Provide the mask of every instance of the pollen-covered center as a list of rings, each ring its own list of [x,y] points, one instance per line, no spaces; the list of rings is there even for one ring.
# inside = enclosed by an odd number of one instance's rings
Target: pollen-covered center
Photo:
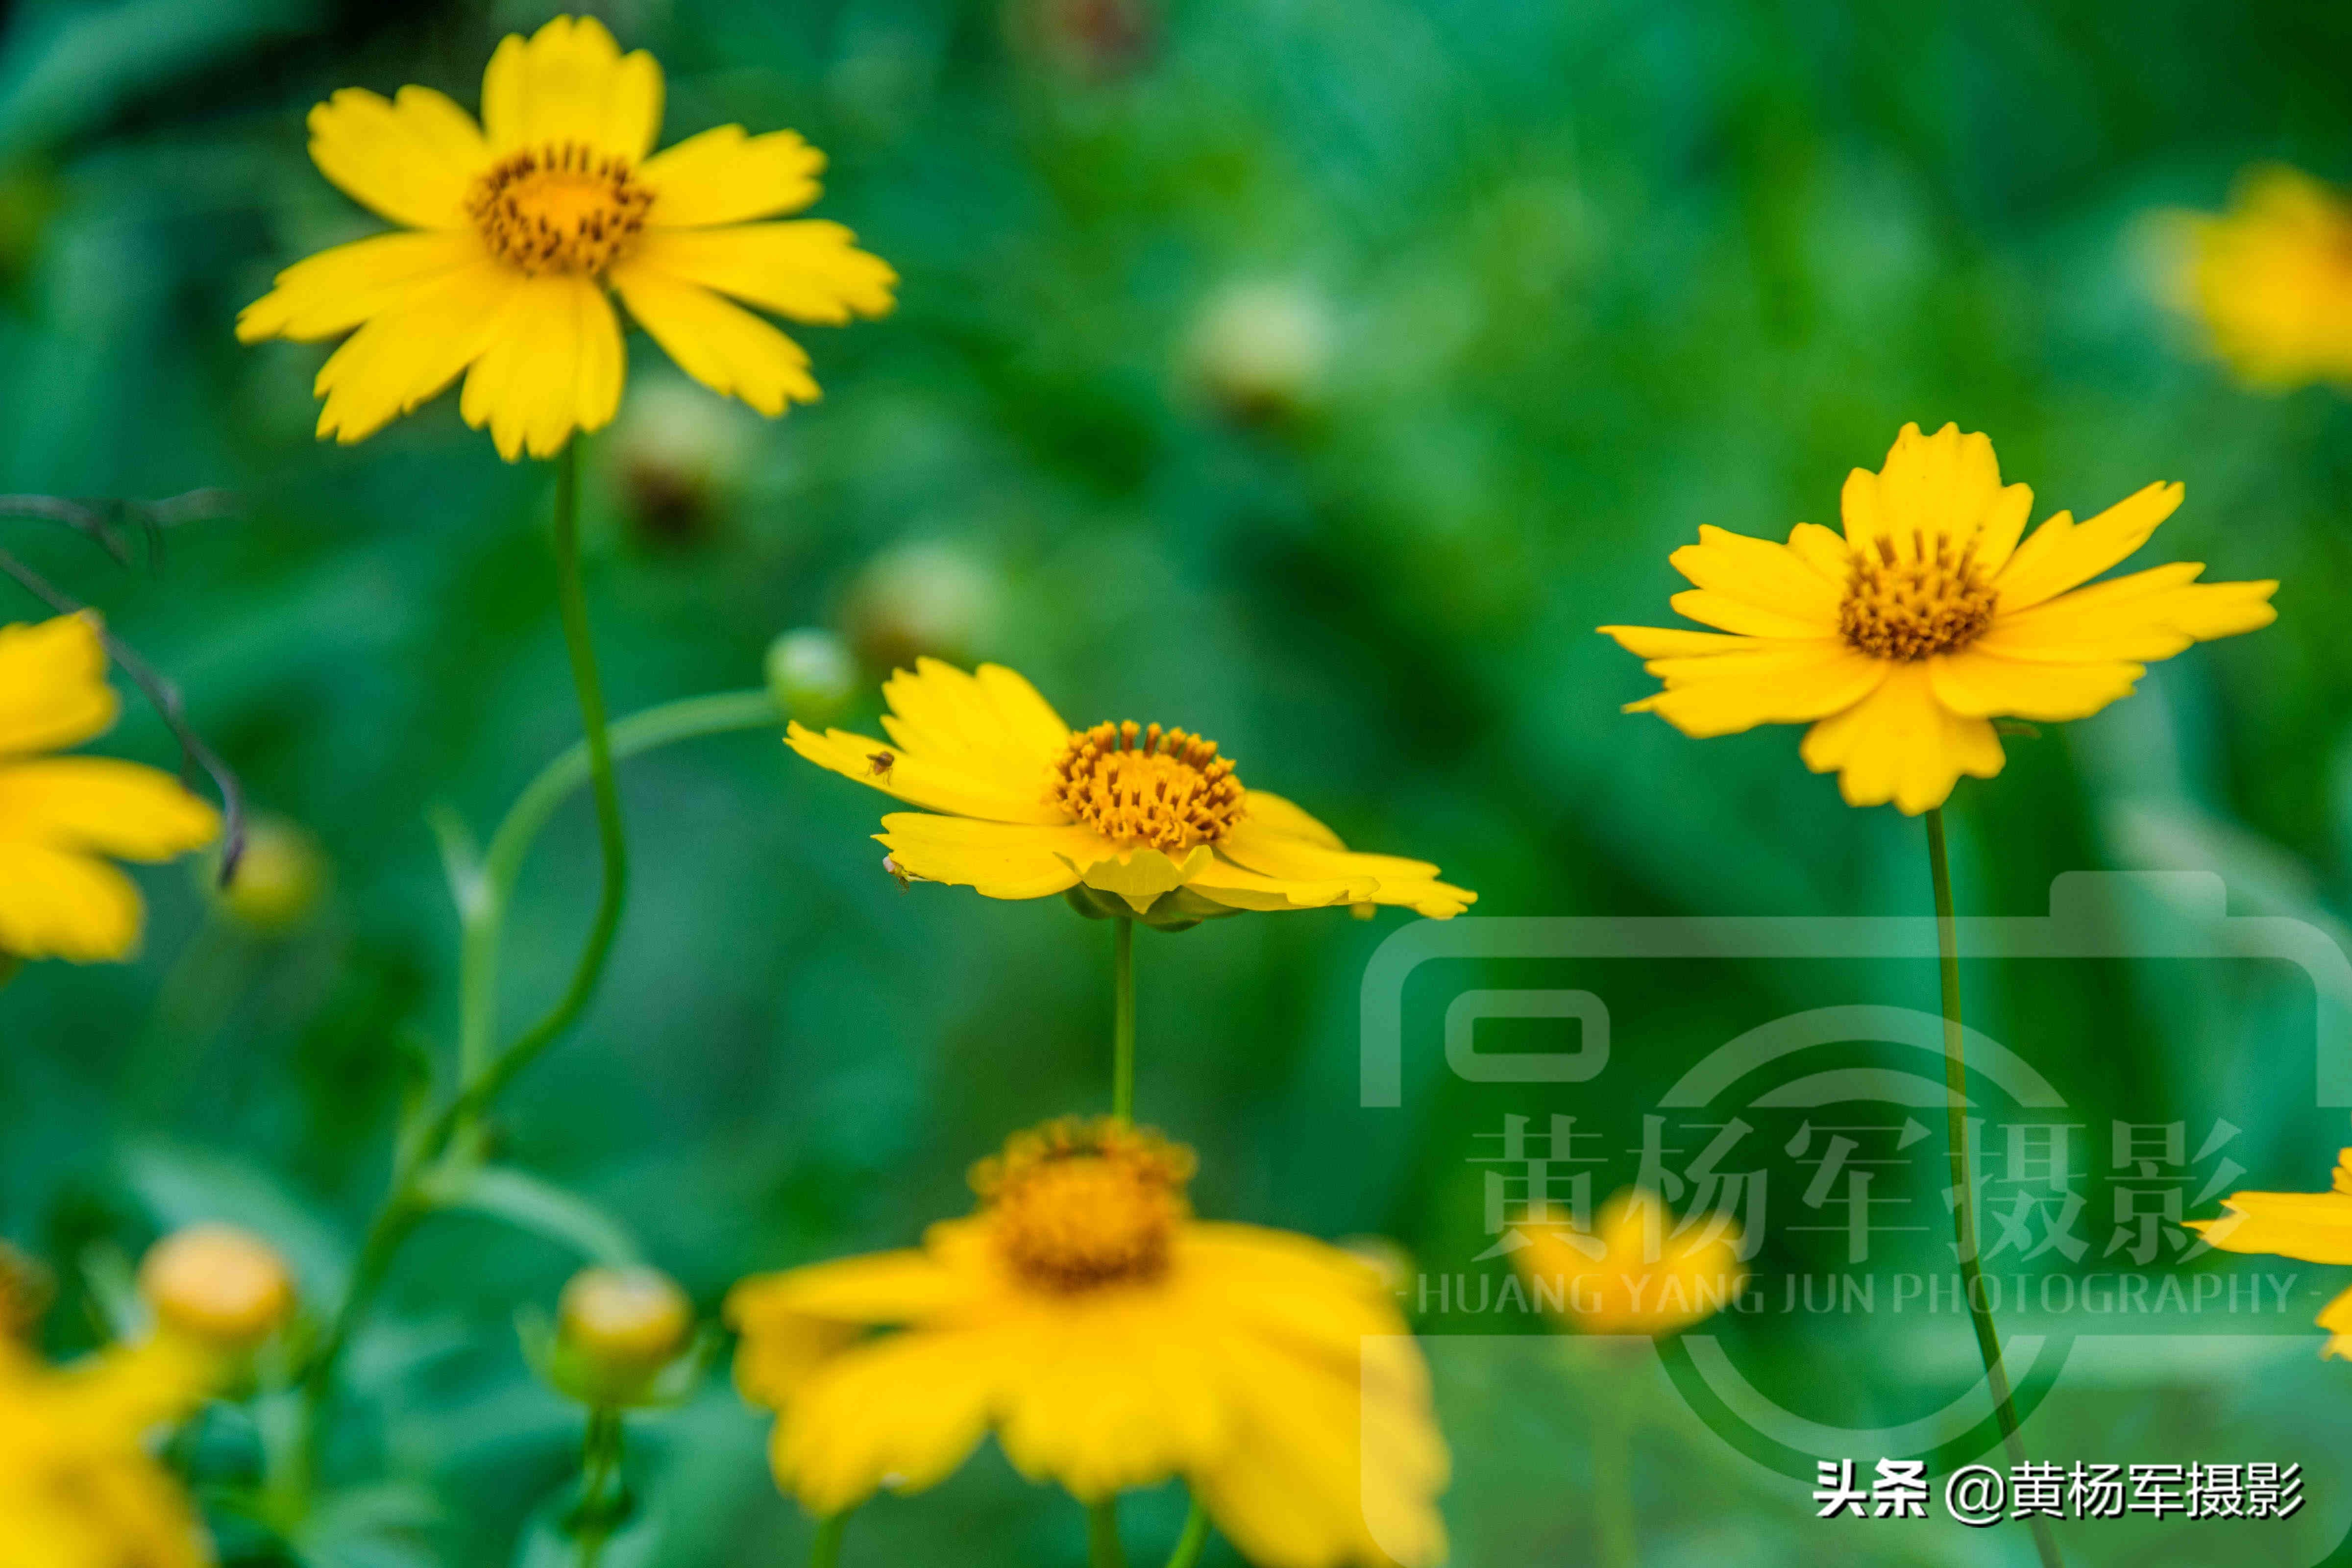
[[[600,275],[640,232],[654,198],[652,191],[636,181],[629,160],[568,141],[510,153],[477,179],[465,205],[494,254],[530,275],[556,272]]]
[[[1139,842],[1165,851],[1181,851],[1224,838],[1244,814],[1244,791],[1231,761],[1218,755],[1217,744],[1180,729],[1165,730],[1156,723],[1146,727],[1130,721],[1121,723],[1104,722],[1073,735],[1055,766],[1046,798],[1115,842]]]
[[[1974,540],[1956,551],[1948,538],[1938,533],[1931,542],[1923,532],[1914,532],[1912,551],[1899,552],[1892,540],[1881,534],[1875,541],[1875,551],[1855,551],[1839,617],[1840,631],[1850,647],[1876,658],[1909,661],[1956,651],[1974,642],[1992,622],[1998,595],[1976,562]]]
[[[1026,1283],[1062,1294],[1152,1280],[1166,1273],[1175,1233],[1191,1213],[1183,1192],[1195,1166],[1191,1150],[1109,1118],[1092,1121],[1074,1117],[1013,1138],[1003,1154],[975,1166],[971,1178],[1003,1259]]]

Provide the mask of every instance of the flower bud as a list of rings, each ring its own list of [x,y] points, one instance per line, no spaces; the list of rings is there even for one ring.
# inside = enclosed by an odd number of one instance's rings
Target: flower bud
[[[911,668],[918,657],[926,655],[961,664],[987,639],[996,618],[1000,588],[993,574],[958,547],[942,542],[928,542],[898,545],[877,555],[859,573],[850,590],[844,614],[848,639],[861,661],[870,669]]]
[[[615,1405],[635,1403],[646,1396],[656,1376],[686,1350],[695,1327],[693,1309],[683,1290],[668,1275],[649,1267],[599,1267],[581,1270],[567,1282],[559,1299],[555,1346],[559,1378],[568,1392],[591,1404]]]
[[[635,386],[618,419],[612,443],[614,470],[637,537],[648,544],[673,549],[694,545],[709,536],[715,518],[740,483],[749,454],[749,432],[739,412],[701,389],[672,377],[652,377]]]
[[[781,635],[769,646],[764,661],[765,679],[771,693],[787,716],[814,729],[823,729],[847,708],[858,687],[858,672],[854,657],[845,640],[823,628],[803,627]]]
[[[1195,321],[1186,352],[1190,378],[1222,413],[1242,422],[1279,421],[1311,410],[1320,403],[1332,351],[1333,328],[1328,305],[1320,293],[1293,284],[1258,283],[1231,287],[1211,300]]]
[[[260,814],[248,821],[243,851],[227,887],[219,886],[217,855],[204,866],[206,883],[218,908],[236,921],[263,933],[279,933],[298,926],[317,904],[329,881],[329,862],[314,837],[305,828],[284,817]]]
[[[267,1242],[247,1231],[222,1224],[200,1224],[177,1230],[150,1248],[139,1269],[139,1289],[165,1330],[219,1350],[242,1351],[257,1346],[288,1321],[295,1305],[295,1289],[284,1259]]]

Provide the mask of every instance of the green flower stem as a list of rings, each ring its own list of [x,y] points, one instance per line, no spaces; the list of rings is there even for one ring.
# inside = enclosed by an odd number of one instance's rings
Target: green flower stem
[[[1134,920],[1124,916],[1114,919],[1114,1005],[1113,1116],[1121,1122],[1133,1121],[1135,1056],[1135,1024],[1133,960]]]
[[[621,1413],[615,1409],[598,1407],[590,1410],[583,1440],[579,1499],[571,1521],[571,1531],[578,1546],[580,1568],[594,1568],[605,1542],[625,1511],[625,1489],[622,1479],[624,1432]]]
[[[1944,1026],[1949,1172],[1954,1195],[1955,1233],[1964,1290],[2009,1460],[2013,1467],[2027,1461],[1998,1334],[1981,1288],[1971,1166],[1967,1145],[1966,1079],[1957,932],[1943,816],[1939,806],[1925,814],[1940,954],[1940,987]],[[2063,1561],[2046,1521],[2036,1514],[2028,1519],[2042,1568],[2061,1568]]]
[[[1119,1535],[1116,1499],[1114,1495],[1088,1505],[1089,1568],[1127,1568]]]
[[[1642,1359],[1631,1357],[1609,1368],[1611,1378],[1594,1426],[1593,1491],[1599,1547],[1598,1562],[1604,1568],[1639,1568],[1638,1532],[1633,1496],[1632,1456],[1636,1384],[1642,1361],[1650,1353],[1644,1345]]]
[[[1177,1543],[1168,1561],[1167,1568],[1194,1568],[1202,1552],[1210,1533],[1210,1522],[1207,1513],[1196,1498],[1192,1502],[1185,1523]]]
[[[811,1568],[837,1568],[840,1556],[843,1538],[851,1510],[845,1510],[820,1520],[813,1542],[810,1559]]]
[[[431,1122],[399,1152],[392,1191],[371,1224],[349,1287],[303,1378],[305,1468],[313,1458],[334,1373],[401,1242],[432,1207],[427,1194],[444,1160],[509,1082],[570,1026],[593,991],[612,942],[625,887],[626,858],[613,775],[614,762],[683,740],[777,724],[785,715],[767,689],[711,694],[657,706],[607,726],[577,574],[577,455],[569,447],[558,468],[556,531],[559,595],[583,720],[584,738],[548,764],[518,798],[499,826],[484,859],[461,889],[460,1089]],[[549,1014],[502,1050],[493,1052],[499,940],[520,870],[536,837],[561,803],[585,782],[594,786],[606,874],[598,915],[566,994]]]

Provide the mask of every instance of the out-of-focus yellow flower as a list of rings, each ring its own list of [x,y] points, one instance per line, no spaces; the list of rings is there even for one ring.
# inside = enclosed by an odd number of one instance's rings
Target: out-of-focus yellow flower
[[[362,89],[344,89],[310,113],[310,154],[323,174],[357,201],[407,229],[326,250],[278,274],[274,290],[239,315],[239,339],[350,337],[319,372],[320,436],[357,443],[467,375],[459,410],[471,426],[488,426],[503,457],[552,457],[576,432],[602,428],[617,411],[625,372],[622,333],[607,289],[688,374],[772,416],[819,395],[803,350],[741,302],[796,321],[834,324],[889,310],[896,274],[834,222],[751,222],[802,209],[816,199],[823,156],[791,131],[750,137],[733,124],[703,132],[650,157],[663,115],[661,68],[642,50],[625,56],[598,20],[556,17],[530,38],[506,37],[485,71],[480,124],[441,93],[410,85],[389,100]]]
[[[728,1319],[742,1334],[736,1380],[748,1398],[780,1411],[772,1454],[779,1483],[820,1516],[840,1512],[881,1489],[917,1491],[945,1479],[992,1428],[1016,1468],[1090,1502],[1179,1475],[1246,1560],[1271,1568],[1435,1563],[1445,1542],[1435,1502],[1449,1465],[1431,1407],[1426,1368],[1376,1272],[1339,1250],[1286,1232],[1193,1220],[1185,1199],[1192,1152],[1118,1122],[1071,1120],[1018,1137],[973,1173],[982,1204],[971,1217],[932,1226],[921,1248],[823,1264],[743,1281],[729,1299]]]
[[[1720,736],[1770,723],[1810,723],[1801,754],[1814,773],[1838,772],[1843,798],[1857,807],[1890,802],[1911,816],[1942,805],[1960,776],[1991,777],[2005,763],[1993,719],[2062,721],[2084,717],[2130,693],[2147,662],[2169,658],[2195,642],[2253,630],[2273,622],[2274,581],[2198,584],[2201,563],[2171,563],[2081,587],[2137,550],[2182,500],[2179,484],[2152,484],[2079,526],[2061,511],[2021,541],[2033,499],[2024,484],[2002,485],[1990,440],[1948,425],[1931,438],[1906,424],[1879,472],[1853,469],[1843,491],[1843,533],[1800,522],[1784,545],[1702,525],[1698,543],[1675,551],[1671,562],[1696,587],[1672,597],[1675,610],[1720,631],[1602,626],[1665,685],[1626,710],[1655,712],[1690,736]]]
[[[1727,1216],[1708,1215],[1678,1235],[1662,1202],[1646,1188],[1628,1188],[1604,1204],[1593,1233],[1570,1237],[1532,1226],[1517,1233],[1524,1244],[1511,1254],[1538,1310],[1567,1326],[1592,1334],[1659,1336],[1677,1332],[1717,1313],[1737,1298],[1748,1272],[1737,1256],[1741,1232]]]
[[[0,626],[0,954],[86,962],[124,958],[137,946],[142,921],[142,903],[133,882],[104,858],[160,861],[202,847],[218,835],[221,822],[214,809],[160,770],[109,758],[41,755],[89,740],[111,726],[119,700],[105,679],[107,658],[95,616],[85,612],[37,624]]]
[[[1435,919],[1460,913],[1476,895],[1440,881],[1433,864],[1349,851],[1331,830],[1286,798],[1245,787],[1214,742],[1183,731],[1108,722],[1073,731],[1021,675],[986,663],[971,674],[928,658],[886,682],[887,742],[835,729],[821,735],[793,723],[788,742],[806,759],[928,811],[886,816],[879,839],[904,875],[973,888],[987,897],[1018,900],[1052,896],[1082,887],[1109,896],[1115,909],[1156,920],[1370,903],[1407,906]]]
[[[297,1293],[284,1258],[267,1241],[236,1226],[207,1222],[183,1227],[153,1245],[142,1261],[138,1285],[163,1329],[204,1347],[232,1353],[250,1350],[282,1326],[293,1312]]]
[[[2352,383],[2352,202],[2332,188],[2290,167],[2268,166],[2249,171],[2237,184],[2229,209],[2219,216],[2189,214],[2169,216],[2173,302],[2202,321],[2216,354],[2243,381],[2261,389],[2281,391],[2320,381]]]
[[[155,1429],[191,1413],[205,1398],[211,1373],[205,1356],[176,1342],[159,1340],[134,1348],[118,1348],[66,1367],[50,1367],[16,1343],[0,1340],[0,1562],[11,1568],[200,1568],[212,1559],[198,1517],[178,1481],[149,1454],[144,1441]]]
[[[284,932],[299,924],[317,904],[329,880],[328,860],[315,837],[299,825],[276,816],[257,815],[249,821],[235,875],[226,888],[218,886],[216,864],[208,869],[206,883],[217,906],[233,920],[264,933]]]
[[[2352,1147],[2341,1151],[2330,1191],[2317,1194],[2240,1192],[2223,1198],[2224,1215],[2217,1219],[2188,1222],[2212,1247],[2231,1252],[2273,1255],[2319,1264],[2352,1264]],[[2330,1332],[2321,1354],[2352,1358],[2352,1289],[2332,1300],[2316,1317],[2317,1325]]]

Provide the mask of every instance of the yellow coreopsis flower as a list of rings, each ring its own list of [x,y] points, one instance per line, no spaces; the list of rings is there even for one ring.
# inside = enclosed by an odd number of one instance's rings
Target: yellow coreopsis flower
[[[0,1341],[0,1563],[11,1568],[203,1568],[213,1557],[196,1514],[180,1484],[149,1452],[144,1442],[156,1428],[190,1414],[205,1395],[211,1375],[209,1363],[183,1345],[164,1341],[113,1350],[62,1368],[48,1366],[14,1341]]]
[[[2240,1192],[2222,1199],[2226,1213],[2218,1219],[2188,1222],[2212,1247],[2231,1252],[2281,1256],[2308,1262],[2331,1265],[2352,1264],[2352,1147],[2342,1150],[2329,1193]],[[2315,1322],[2330,1333],[2321,1354],[2352,1358],[2352,1289],[2347,1289],[2324,1307]]]
[[[2215,353],[2244,381],[2259,388],[2284,390],[2319,381],[2352,383],[2352,200],[2294,168],[2270,166],[2251,171],[2237,184],[2229,210],[2217,216],[2183,214],[2173,222],[2176,303],[2201,320]]]
[[[772,416],[819,395],[803,349],[734,300],[795,321],[834,324],[889,310],[896,274],[832,222],[752,222],[803,209],[816,198],[823,156],[791,131],[751,136],[733,124],[703,132],[653,155],[663,110],[663,73],[643,50],[624,57],[601,22],[558,16],[529,38],[507,37],[486,68],[480,124],[441,93],[410,85],[390,100],[361,89],[342,89],[310,113],[310,153],[320,172],[357,201],[408,229],[323,251],[278,275],[274,290],[239,315],[240,339],[350,337],[319,372],[320,436],[356,443],[466,375],[460,412],[471,426],[488,426],[503,457],[553,456],[576,431],[598,430],[616,413],[625,372],[622,333],[607,289],[689,375]]]
[[[1435,1506],[1449,1464],[1432,1411],[1426,1368],[1379,1273],[1342,1250],[1286,1232],[1192,1219],[1184,1197],[1192,1152],[1118,1122],[1066,1121],[1017,1138],[973,1173],[982,1205],[971,1217],[932,1226],[921,1248],[848,1259],[745,1280],[729,1299],[728,1319],[743,1334],[736,1377],[746,1396],[780,1412],[771,1453],[779,1482],[818,1515],[835,1515],[881,1489],[917,1491],[946,1479],[992,1429],[1020,1471],[1093,1502],[1178,1475],[1244,1558],[1265,1568],[1433,1563],[1444,1554],[1444,1531]]]
[[[1161,921],[1194,920],[1234,912],[1368,904],[1402,905],[1441,920],[1461,912],[1476,895],[1437,880],[1438,868],[1425,862],[1349,851],[1330,829],[1284,797],[1245,787],[1215,742],[1181,730],[1110,721],[1074,731],[1022,676],[985,663],[970,674],[928,657],[885,683],[887,742],[835,729],[821,735],[792,723],[788,742],[804,758],[928,811],[885,816],[879,838],[900,875],[973,888],[987,897],[1013,900],[1050,897],[1084,886],[1117,900],[1111,907]]]
[[[1677,1332],[1716,1313],[1737,1298],[1748,1272],[1738,1257],[1741,1232],[1727,1217],[1709,1216],[1678,1234],[1658,1196],[1644,1188],[1628,1188],[1605,1203],[1591,1234],[1570,1237],[1533,1226],[1517,1232],[1522,1243],[1510,1255],[1538,1310],[1563,1324],[1590,1334],[1657,1336]]]
[[[42,755],[88,740],[112,725],[119,700],[105,679],[107,658],[95,616],[85,613],[35,624],[0,626],[0,958],[61,957],[80,963],[125,957],[137,944],[142,919],[142,899],[131,879],[103,858],[161,861],[201,847],[220,833],[218,815],[166,773],[109,758]]]
[[[2201,563],[2170,563],[2083,587],[2138,549],[2183,499],[2180,484],[2152,484],[2080,525],[2061,511],[2022,540],[2032,500],[2028,486],[2002,485],[1990,440],[1948,425],[1932,438],[1906,424],[1878,472],[1854,469],[1842,492],[1843,533],[1801,522],[1783,544],[1702,525],[1699,542],[1674,552],[1672,564],[1696,586],[1672,597],[1675,610],[1719,631],[1613,626],[1599,628],[1643,658],[1665,689],[1626,710],[1654,711],[1690,736],[1721,736],[1769,723],[1811,723],[1801,754],[1815,773],[1838,772],[1844,800],[1856,806],[1889,803],[1913,816],[1942,805],[1961,774],[1990,778],[2004,764],[1995,718],[2058,721],[2084,717],[2130,693],[2146,666],[2202,641],[2270,625],[2274,582],[2198,584]]]

